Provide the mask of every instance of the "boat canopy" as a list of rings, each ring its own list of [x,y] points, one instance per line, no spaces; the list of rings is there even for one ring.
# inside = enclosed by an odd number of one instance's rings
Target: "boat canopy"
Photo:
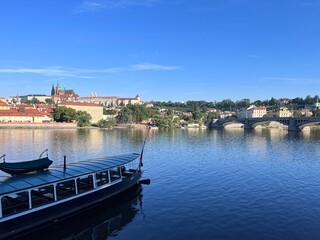
[[[39,186],[48,184],[68,179],[77,177],[101,170],[108,169],[124,165],[131,162],[137,158],[141,154],[137,153],[133,153],[131,154],[119,155],[101,158],[90,159],[85,161],[76,162],[72,162],[68,163],[65,170],[63,165],[55,166],[50,167],[49,169],[33,173],[29,173],[20,175],[10,176],[0,176],[0,195],[8,194]]]

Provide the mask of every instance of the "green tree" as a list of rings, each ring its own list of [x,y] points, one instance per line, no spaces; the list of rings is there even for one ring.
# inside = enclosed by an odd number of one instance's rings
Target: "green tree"
[[[265,118],[269,118],[276,117],[276,114],[271,112],[266,112],[268,113],[263,116]],[[279,117],[279,114],[278,115]]]
[[[306,105],[307,104],[313,104],[314,103],[314,99],[309,95],[308,94],[304,101]]]
[[[35,97],[34,96],[31,100],[27,100],[27,102],[25,103],[30,104],[40,104],[41,102]]]
[[[77,111],[76,114],[76,120],[78,123],[77,125],[80,127],[90,126],[91,124],[90,122],[92,118],[90,114],[85,111]]]
[[[98,127],[103,128],[110,128],[115,126],[116,124],[116,122],[114,118],[111,118],[106,120],[102,119],[97,123],[97,125]]]
[[[315,109],[311,112],[313,112],[313,116],[316,117],[320,117],[320,109],[318,108]]]
[[[230,99],[225,99],[220,102],[217,102],[216,105],[217,108],[222,110],[225,111],[235,110],[236,108],[236,104]]]
[[[250,99],[243,99],[240,101],[236,102],[237,108],[242,108],[251,106],[250,105]]]
[[[125,107],[123,108],[122,108],[119,114],[119,118],[121,122],[126,123],[131,123],[133,118],[132,116],[132,112],[129,108]]]
[[[54,114],[54,120],[58,122],[71,122],[76,120],[76,110],[73,109],[68,107],[62,106],[57,108],[56,107]]]
[[[302,117],[303,115],[301,111],[299,111],[295,110],[294,112],[293,110],[293,117]]]
[[[264,106],[263,102],[261,100],[257,100],[253,102],[253,105],[258,106]]]
[[[45,101],[47,104],[53,104],[54,103],[52,98],[46,98]]]
[[[290,103],[298,105],[304,105],[305,102],[304,101],[301,97],[297,97],[295,98],[290,100]]]
[[[279,104],[279,101],[276,99],[272,97],[270,101],[269,100],[269,105],[274,106]]]
[[[168,109],[167,111],[167,115],[172,115],[173,114],[173,110],[172,109]]]
[[[116,114],[116,110],[112,109],[109,109],[103,108],[103,115],[112,115]]]
[[[219,115],[216,113],[210,113],[207,115],[206,122],[208,124],[212,123],[214,119],[219,119]]]
[[[162,116],[158,115],[160,116],[156,116],[154,120],[156,126],[160,128],[174,128],[175,126],[174,122],[172,121],[172,117],[168,116]]]
[[[180,122],[180,118],[179,117],[175,117],[174,119],[173,117],[173,122],[176,124]]]
[[[159,112],[158,110],[151,108],[147,108],[146,106],[137,104],[131,105],[131,104],[121,109],[121,110],[119,113],[119,117],[121,122],[128,123],[134,122],[137,123],[142,122],[142,121],[156,116]]]

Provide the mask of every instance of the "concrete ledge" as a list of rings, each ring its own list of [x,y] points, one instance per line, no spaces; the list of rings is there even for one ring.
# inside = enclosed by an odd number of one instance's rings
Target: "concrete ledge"
[[[0,124],[0,128],[77,128],[77,123],[60,123],[56,122],[40,123],[22,123],[16,122],[18,123],[12,122],[1,122]]]

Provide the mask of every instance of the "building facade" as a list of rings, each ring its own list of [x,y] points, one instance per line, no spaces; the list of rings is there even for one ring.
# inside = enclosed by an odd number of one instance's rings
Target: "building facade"
[[[9,122],[30,123],[36,123],[49,122],[53,120],[48,116],[48,114],[38,111],[35,107],[31,105],[27,105],[28,107],[24,105],[20,106],[14,106],[12,107],[0,101],[0,122]]]
[[[102,97],[94,96],[91,96],[87,97],[79,97],[78,100],[80,102],[92,103],[103,106],[108,107],[116,107],[118,104],[118,97],[112,96],[100,96]]]
[[[92,116],[91,123],[96,123],[102,119],[103,117],[103,106],[98,105],[93,103],[79,102],[66,101],[62,101],[58,103],[58,106],[63,106],[71,108],[77,111],[84,111],[90,114],[91,118]]]
[[[282,107],[281,107],[279,111],[279,117],[292,117],[292,112],[287,109],[288,108]]]
[[[136,104],[140,104],[142,103],[141,100],[140,96],[138,95],[137,94],[135,98],[118,98],[117,105],[120,106],[125,106],[129,104],[133,104],[132,105]]]
[[[67,90],[64,88],[63,90],[60,86],[58,82],[56,86],[52,85],[51,94],[51,98],[52,98],[54,103],[57,103],[61,101],[77,101],[79,97],[78,94],[75,93],[74,90],[71,89]]]
[[[250,107],[242,109],[237,112],[237,117],[240,118],[260,118],[264,117],[267,113],[266,107],[264,107],[250,106]]]
[[[92,103],[100,105],[106,107],[112,107],[125,106],[129,104],[142,104],[140,96],[138,95],[137,94],[135,98],[121,98],[114,96],[97,96],[96,94],[92,94],[92,96],[86,97],[79,97],[78,100],[80,102]]]

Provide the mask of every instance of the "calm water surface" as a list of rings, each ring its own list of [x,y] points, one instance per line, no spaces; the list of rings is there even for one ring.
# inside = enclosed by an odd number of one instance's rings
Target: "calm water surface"
[[[174,131],[81,129],[65,130],[17,129],[0,129],[0,155],[6,153],[8,162],[37,158],[44,149],[49,148],[49,157],[53,159],[55,164],[62,164],[63,155],[67,155],[67,161],[71,162],[109,155],[140,151],[144,138],[147,138],[144,156],[144,178],[151,178],[151,185],[137,189],[116,204],[101,207],[64,224],[45,230],[48,239],[208,239],[230,240],[249,239],[320,239],[320,131],[314,131],[299,133],[290,133],[280,130],[257,130],[246,132],[242,130],[180,130]],[[33,234],[33,239],[43,236],[43,232]]]

